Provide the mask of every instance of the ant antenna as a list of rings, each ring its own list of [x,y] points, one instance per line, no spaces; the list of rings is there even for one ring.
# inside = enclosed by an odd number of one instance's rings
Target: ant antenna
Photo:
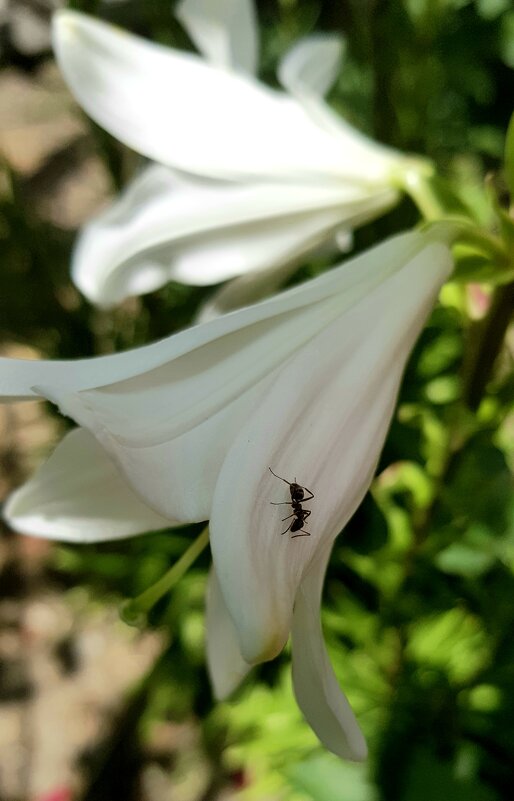
[[[290,487],[291,483],[290,482],[283,478],[279,476],[269,467],[270,472],[276,477],[288,484]],[[296,482],[296,479],[295,480]]]

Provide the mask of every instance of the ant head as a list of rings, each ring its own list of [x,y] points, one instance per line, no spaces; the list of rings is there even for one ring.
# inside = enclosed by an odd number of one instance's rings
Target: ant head
[[[290,484],[290,492],[292,501],[299,502],[303,501],[304,495],[304,488],[300,485],[294,482]]]

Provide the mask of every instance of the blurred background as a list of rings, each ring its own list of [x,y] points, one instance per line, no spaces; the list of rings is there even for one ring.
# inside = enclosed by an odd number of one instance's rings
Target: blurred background
[[[291,698],[289,653],[255,671],[232,703],[214,704],[205,672],[203,603],[208,557],[207,553],[138,629],[120,621],[119,606],[159,579],[199,529],[191,527],[100,546],[66,547],[0,531],[0,801],[215,801],[240,797],[264,801],[511,801],[514,776],[514,371],[514,333],[508,326],[514,304],[512,287],[493,295],[487,287],[448,285],[408,366],[398,409],[372,490],[334,548],[325,590],[323,623],[334,667],[369,740],[371,755],[366,766],[347,765],[322,750]],[[69,282],[69,258],[77,228],[99,210],[140,166],[140,159],[86,119],[69,94],[52,59],[48,23],[58,0],[0,0],[0,351],[8,356],[72,358],[120,350],[164,336],[187,325],[210,291],[176,284],[107,312],[93,309]],[[262,35],[261,77],[273,85],[279,56],[300,36],[328,29],[346,34],[347,60],[329,100],[348,120],[383,143],[430,156],[483,225],[491,221],[483,189],[484,176],[500,168],[506,127],[514,105],[514,7],[510,0],[264,0],[257,3]],[[67,424],[48,404],[25,404],[0,408],[0,496],[19,485],[49,452]],[[192,47],[167,0],[86,0],[68,4],[180,49]],[[355,251],[417,222],[416,210],[407,198],[393,213],[356,233]],[[327,260],[302,265],[293,281],[302,280],[331,265]]]

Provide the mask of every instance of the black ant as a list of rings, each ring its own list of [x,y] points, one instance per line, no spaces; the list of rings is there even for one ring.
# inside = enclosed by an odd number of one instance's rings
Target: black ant
[[[292,514],[282,520],[282,522],[292,517],[294,518],[286,530],[280,533],[283,535],[289,531],[294,532],[300,531],[302,533],[294,534],[291,538],[305,536],[310,536],[310,533],[306,531],[302,528],[307,518],[311,515],[311,511],[302,508],[302,503],[311,500],[314,496],[311,490],[298,484],[295,477],[295,482],[290,482],[274,473],[270,466],[269,471],[276,477],[288,484],[291,497],[291,502],[269,502],[273,505],[291,505],[292,509]],[[305,497],[305,491],[310,493],[309,497]]]

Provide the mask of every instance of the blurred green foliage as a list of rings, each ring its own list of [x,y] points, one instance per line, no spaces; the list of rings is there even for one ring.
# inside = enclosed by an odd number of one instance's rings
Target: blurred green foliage
[[[145,711],[134,726],[142,739],[151,721],[194,717],[200,722],[204,748],[227,786],[242,786],[250,796],[325,801],[511,801],[514,749],[514,432],[512,350],[495,347],[490,322],[476,321],[472,294],[461,287],[448,286],[417,346],[407,369],[398,408],[371,492],[336,544],[325,585],[324,626],[333,664],[369,739],[371,755],[368,766],[347,765],[324,753],[303,722],[292,698],[287,655],[255,670],[232,704],[213,705],[203,658],[203,601],[209,558],[205,553],[183,581],[151,612],[146,625],[165,629],[168,645],[145,687]],[[396,147],[429,155],[480,220],[489,221],[482,185],[487,171],[499,169],[513,100],[514,8],[507,0],[265,0],[258,3],[262,32],[262,77],[274,84],[277,59],[294,40],[315,30],[342,30],[347,38],[346,64],[330,98],[335,108],[366,132]],[[0,331],[2,339],[30,344],[49,357],[78,357],[144,343],[187,325],[208,291],[175,285],[110,313],[95,311],[69,286],[68,265],[72,234],[36,217],[25,178],[6,168],[9,186],[0,204],[0,247],[3,277]],[[78,585],[86,588],[92,604],[102,598],[121,603],[154,583],[200,530],[192,527],[95,547],[56,548],[51,566],[55,578],[73,597]],[[79,1],[69,4],[96,13],[143,35],[179,47],[190,47],[187,36],[171,15],[168,1],[103,3]],[[135,157],[91,124],[90,145],[105,163],[115,187],[134,169]],[[357,250],[417,221],[413,205],[406,199],[398,209],[355,234]],[[489,366],[472,403],[470,386],[477,378],[476,341],[480,341]],[[295,280],[309,276],[327,264],[303,265]],[[507,179],[512,189],[512,163],[507,164]],[[475,288],[486,304],[487,290]]]

